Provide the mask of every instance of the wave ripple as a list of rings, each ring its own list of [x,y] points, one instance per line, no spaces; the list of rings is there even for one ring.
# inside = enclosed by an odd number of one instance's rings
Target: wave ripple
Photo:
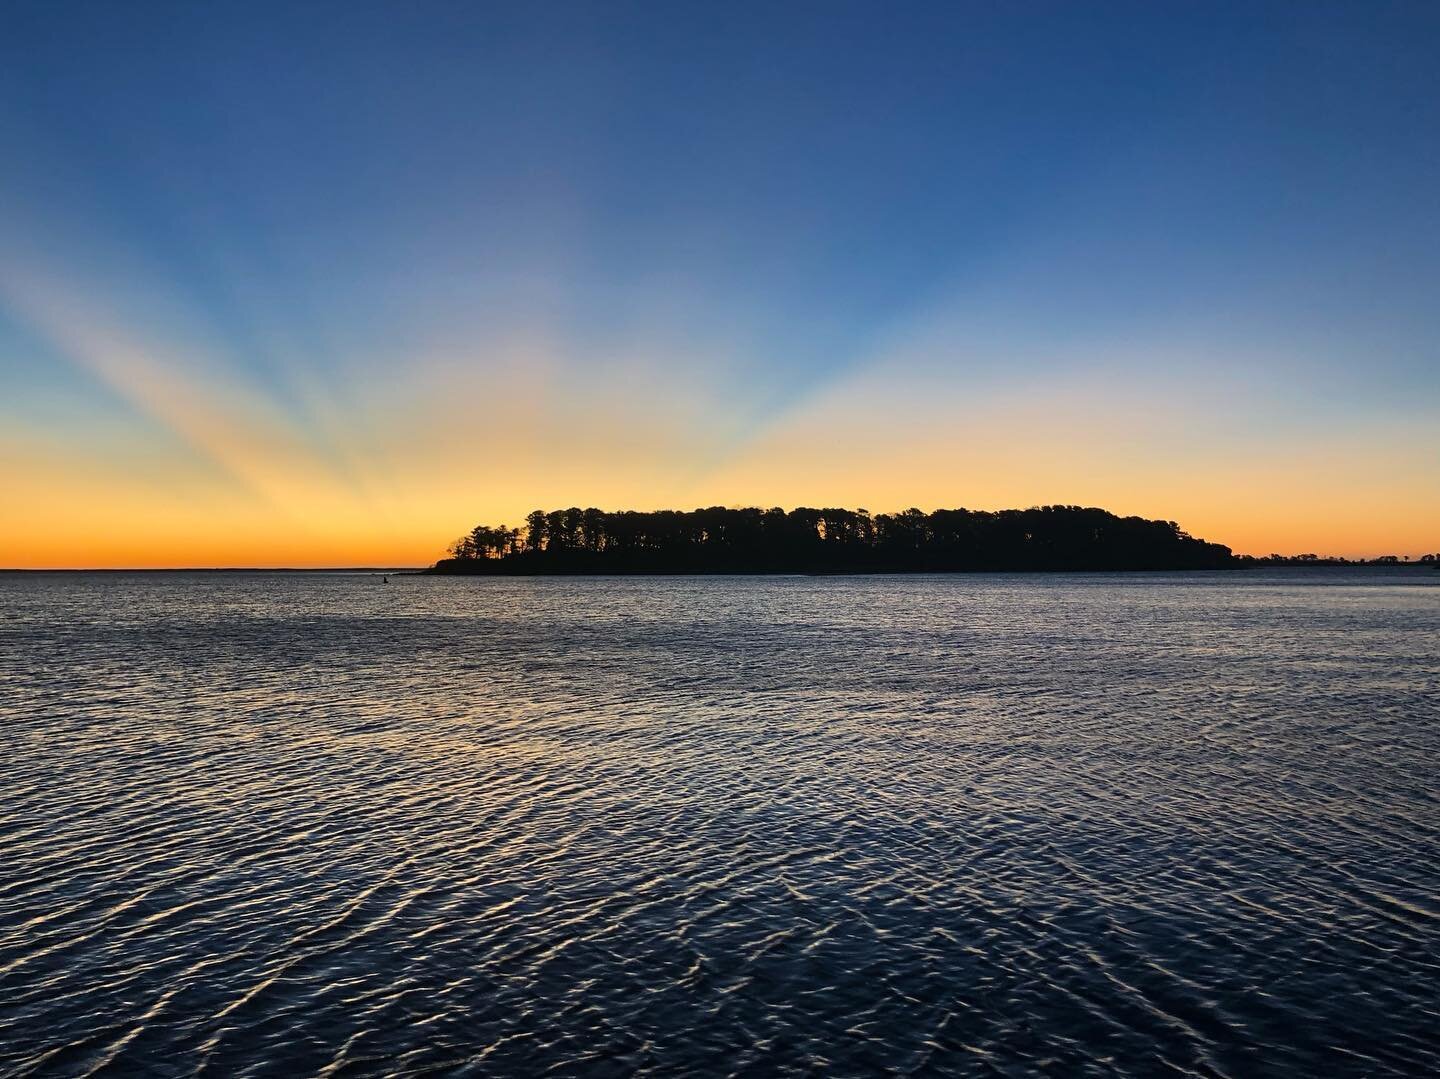
[[[368,575],[8,575],[0,583],[0,1069],[6,1075],[973,1074],[1410,1075],[1440,1071],[1440,812],[1440,587],[1415,572],[1176,576],[509,580],[396,578],[385,588]]]

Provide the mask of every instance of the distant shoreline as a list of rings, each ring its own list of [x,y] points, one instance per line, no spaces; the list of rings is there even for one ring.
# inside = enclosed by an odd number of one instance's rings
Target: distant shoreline
[[[1173,521],[1119,515],[1098,507],[1051,505],[1007,510],[920,509],[874,514],[865,509],[798,507],[792,509],[714,506],[689,510],[602,510],[594,507],[531,511],[520,527],[479,524],[452,543],[446,556],[422,572],[435,575],[562,576],[593,575],[877,574],[979,572],[1095,572],[1225,570],[1261,567],[1339,567],[1435,564],[1440,555],[1424,554],[1414,564],[1393,554],[1367,559],[1302,554],[1236,555],[1230,547],[1192,536]]]
[[[1301,572],[1315,570],[1413,570],[1422,571],[1440,569],[1440,565],[1415,561],[1390,564],[1359,562],[1302,565],[1288,564],[1239,563],[1218,567],[1144,568],[1078,568],[890,569],[865,568],[824,570],[650,570],[646,571],[590,570],[529,570],[518,568],[459,570],[432,567],[426,569],[396,572],[405,576],[534,578],[553,577],[860,577],[1026,575],[1030,576],[1167,574],[1172,573],[1242,573],[1252,570],[1292,570]]]
[[[1273,569],[1277,570],[1350,569],[1440,570],[1440,563],[1427,563],[1416,560],[1393,563],[1366,561],[1296,563],[1273,563],[1256,560],[1221,569],[1057,569],[895,570],[871,569],[810,571],[784,571],[738,570],[629,572],[496,570],[476,573],[438,571],[431,567],[154,567],[133,568],[117,567],[0,568],[0,575],[89,574],[362,574],[404,576],[588,577],[773,576],[827,577],[832,576],[893,576],[1014,574],[1021,573],[1042,575],[1222,572],[1253,569]]]
[[[427,567],[421,566],[387,567],[343,567],[106,567],[98,568],[70,567],[36,568],[32,567],[0,568],[0,574],[78,573],[290,573],[362,573],[402,575],[423,573]]]

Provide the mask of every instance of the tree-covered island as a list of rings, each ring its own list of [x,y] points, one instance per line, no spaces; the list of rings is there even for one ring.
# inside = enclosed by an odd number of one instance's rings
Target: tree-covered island
[[[428,572],[442,574],[660,574],[1174,570],[1231,568],[1238,564],[1228,547],[1191,537],[1174,522],[1119,516],[1098,508],[1049,506],[1018,510],[976,511],[961,509],[871,515],[867,510],[797,508],[793,510],[715,507],[688,511],[608,511],[574,508],[529,514],[523,527],[478,526],[460,538]]]

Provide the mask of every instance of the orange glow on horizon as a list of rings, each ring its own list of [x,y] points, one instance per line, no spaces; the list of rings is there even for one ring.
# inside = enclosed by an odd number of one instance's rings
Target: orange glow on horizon
[[[1405,481],[1370,486],[1364,503],[1348,502],[1353,514],[1337,520],[1322,510],[1295,476],[1277,469],[1254,475],[1243,488],[1231,479],[1172,483],[1163,474],[1121,485],[1098,478],[1086,484],[1078,476],[993,475],[984,483],[956,484],[944,476],[904,470],[903,482],[886,481],[884,466],[842,477],[821,477],[772,467],[763,475],[742,473],[711,485],[711,494],[683,497],[673,486],[662,494],[624,483],[597,486],[596,497],[583,497],[567,483],[535,483],[529,498],[520,489],[485,491],[456,477],[453,495],[443,483],[428,485],[383,511],[313,492],[313,515],[295,512],[308,496],[300,490],[285,510],[242,496],[183,497],[147,486],[96,488],[83,497],[73,487],[43,491],[10,488],[1,522],[0,568],[304,568],[425,566],[443,556],[448,543],[477,522],[520,525],[529,509],[595,505],[610,509],[694,508],[707,505],[862,506],[878,514],[910,507],[992,509],[1059,503],[1097,505],[1118,513],[1175,520],[1190,533],[1247,554],[1304,553],[1366,558],[1388,553],[1415,558],[1438,547],[1440,509],[1417,510]],[[1006,489],[1024,493],[1020,497],[1004,498]]]
[[[143,346],[11,273],[6,287],[80,370],[123,398],[129,417],[0,429],[0,568],[135,568],[423,566],[443,557],[448,543],[477,523],[517,525],[534,508],[682,509],[713,505],[865,507],[873,512],[958,507],[986,510],[1064,503],[1174,521],[1191,534],[1245,554],[1420,555],[1440,550],[1440,486],[1430,425],[1389,416],[1354,419],[1347,428],[1287,429],[1273,418],[1290,387],[1244,383],[1238,371],[1222,392],[1213,374],[1151,376],[1143,366],[1085,369],[1031,383],[1017,377],[960,387],[949,354],[882,354],[787,408],[767,413],[716,379],[714,363],[679,371],[658,348],[588,370],[543,333],[525,335],[375,366],[375,375],[338,385],[304,384],[285,408],[272,394],[191,348]]]

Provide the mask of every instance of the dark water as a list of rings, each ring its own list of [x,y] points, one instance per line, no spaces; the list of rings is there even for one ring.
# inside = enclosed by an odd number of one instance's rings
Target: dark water
[[[0,583],[0,1075],[728,1074],[1423,1075],[1440,1067],[1440,574],[1314,571],[1276,574],[813,579],[473,580],[325,575],[10,575]]]

